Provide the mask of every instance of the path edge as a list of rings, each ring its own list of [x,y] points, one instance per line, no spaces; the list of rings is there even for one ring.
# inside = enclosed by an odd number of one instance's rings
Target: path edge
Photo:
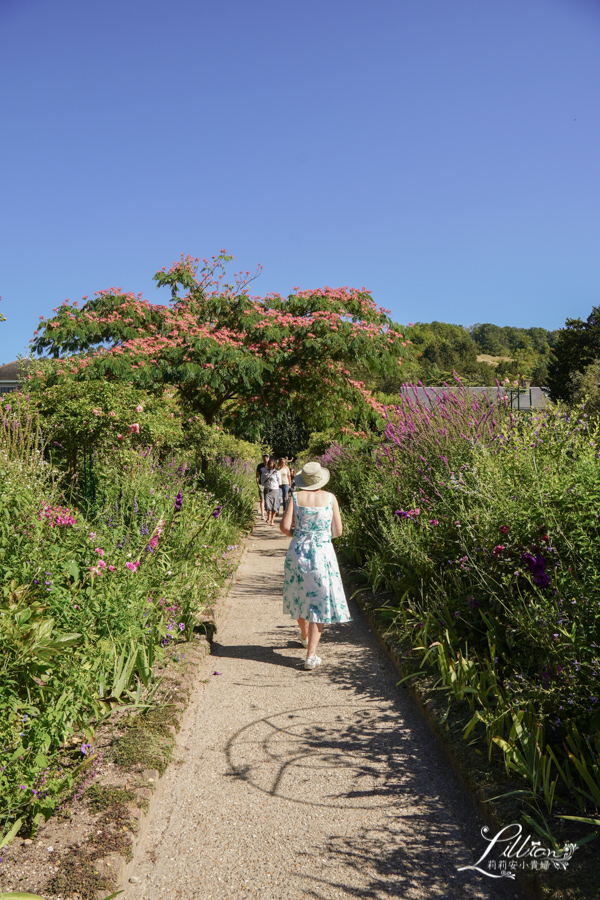
[[[163,795],[165,777],[172,768],[173,762],[172,758],[162,775],[157,770],[146,770],[143,775],[153,781],[153,790],[146,793],[147,805],[145,810],[136,810],[136,832],[132,835],[131,854],[128,859],[124,855],[116,854],[97,860],[95,864],[98,871],[112,880],[116,891],[126,891],[136,862],[136,853],[146,834]],[[186,669],[179,684],[179,693],[180,701],[174,717],[176,730],[174,752],[178,745],[178,738],[190,709],[190,699],[207,667],[211,652],[210,641],[204,637],[198,646],[200,658],[193,661]],[[234,570],[220,591],[206,619],[215,626],[214,631],[218,630],[219,622],[239,569],[247,553],[248,543],[253,538],[253,531],[243,537],[243,546]],[[106,889],[97,893],[98,900],[103,900],[106,896]]]
[[[498,831],[503,827],[491,804],[485,801],[484,790],[474,785],[463,762],[453,751],[438,721],[431,712],[422,694],[406,680],[402,686],[411,696],[418,710],[450,765],[476,812],[487,826]],[[347,566],[342,563],[340,567],[344,580],[349,588],[352,599],[356,602],[366,620],[375,634],[380,645],[402,679],[411,674],[403,664],[401,657],[386,635],[382,620],[375,615],[365,597],[376,598],[370,588],[365,588],[364,582],[359,584]],[[522,873],[517,869],[516,880],[528,900],[550,900],[537,872],[532,879],[524,878]]]

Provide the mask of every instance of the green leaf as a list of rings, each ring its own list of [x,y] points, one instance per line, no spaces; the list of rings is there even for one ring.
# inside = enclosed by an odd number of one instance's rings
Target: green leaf
[[[67,567],[67,571],[70,576],[77,582],[80,578],[80,569],[78,565],[75,560],[71,560]]]
[[[10,844],[19,830],[23,822],[23,818],[19,818],[13,825],[9,831],[0,839],[0,849]]]
[[[34,895],[29,893],[15,892],[11,892],[9,893],[0,893],[0,900],[44,900],[44,898],[38,895]],[[110,900],[107,897],[106,900]],[[111,895],[114,897],[115,895]]]

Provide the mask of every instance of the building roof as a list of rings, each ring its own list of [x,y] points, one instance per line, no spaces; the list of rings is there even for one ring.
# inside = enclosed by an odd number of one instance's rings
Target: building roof
[[[0,382],[19,382],[20,368],[23,362],[26,366],[29,361],[27,360],[18,360],[1,365],[0,366]]]
[[[476,394],[485,394],[490,400],[495,401],[500,397],[507,397],[509,406],[522,410],[545,407],[550,402],[543,389],[539,387],[523,388],[519,390],[502,387],[494,387],[482,386],[480,387],[464,387],[463,390]],[[416,400],[426,406],[430,406],[437,399],[442,399],[444,395],[458,394],[458,390],[452,386],[437,387],[431,387],[404,385],[401,390],[402,395],[414,401]]]

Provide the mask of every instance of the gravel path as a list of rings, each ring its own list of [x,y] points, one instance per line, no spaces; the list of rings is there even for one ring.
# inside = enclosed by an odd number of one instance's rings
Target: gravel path
[[[483,850],[479,821],[407,692],[397,686],[398,676],[358,609],[351,605],[354,622],[343,626],[326,626],[320,648],[323,666],[309,673],[300,666],[305,653],[297,640],[295,622],[282,614],[283,560],[289,541],[275,528],[257,524],[222,615],[205,682],[197,684],[178,742],[176,761],[165,776],[160,800],[128,873],[136,883],[127,883],[123,900],[235,900],[255,897],[264,900],[362,898],[520,898],[518,886],[456,871],[457,866],[472,864]]]

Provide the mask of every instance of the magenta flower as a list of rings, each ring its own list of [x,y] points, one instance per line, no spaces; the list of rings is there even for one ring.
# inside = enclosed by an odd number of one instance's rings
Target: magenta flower
[[[104,550],[100,548],[96,548],[94,552],[96,552],[99,556],[103,556],[104,554]]]
[[[493,552],[494,555],[497,559],[501,554],[502,552],[506,549],[504,545],[499,544],[494,547]]]
[[[499,529],[502,534],[507,534],[508,532],[508,526],[506,525],[504,525],[499,527]]]
[[[140,561],[137,561],[133,562],[129,561],[125,563],[126,568],[133,572],[136,572],[140,564]]]

